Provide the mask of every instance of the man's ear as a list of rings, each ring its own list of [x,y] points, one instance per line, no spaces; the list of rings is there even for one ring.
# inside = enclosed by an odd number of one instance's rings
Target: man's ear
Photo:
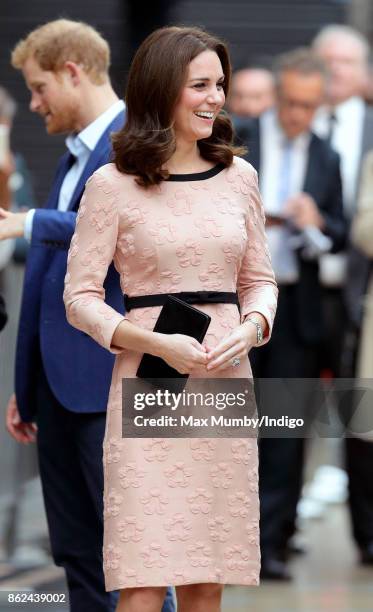
[[[67,73],[70,79],[72,84],[75,86],[79,85],[81,81],[81,74],[82,70],[81,66],[71,61],[66,61],[64,64],[64,69]]]

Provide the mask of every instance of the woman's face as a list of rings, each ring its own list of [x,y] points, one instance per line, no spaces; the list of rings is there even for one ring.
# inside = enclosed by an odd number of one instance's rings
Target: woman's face
[[[175,109],[173,125],[177,139],[181,139],[191,142],[207,138],[211,135],[214,121],[225,102],[225,96],[223,88],[224,76],[220,60],[215,52],[206,50],[193,59],[189,64],[186,83],[182,89],[181,94]]]

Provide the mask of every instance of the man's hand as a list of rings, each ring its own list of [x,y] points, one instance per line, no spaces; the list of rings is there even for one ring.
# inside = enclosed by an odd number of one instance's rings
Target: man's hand
[[[285,206],[284,213],[289,220],[299,229],[303,229],[308,226],[314,226],[322,231],[324,227],[325,223],[316,203],[310,195],[305,193],[300,193],[300,194],[289,199]]]
[[[37,431],[37,427],[35,423],[25,422],[22,421],[19,413],[15,394],[13,394],[9,400],[6,412],[6,428],[8,432],[16,441],[24,444],[28,444],[35,441],[35,435]]]
[[[16,213],[9,212],[4,209],[0,207],[0,240],[4,240],[10,238],[23,237],[24,233],[25,221],[27,214],[22,212]]]

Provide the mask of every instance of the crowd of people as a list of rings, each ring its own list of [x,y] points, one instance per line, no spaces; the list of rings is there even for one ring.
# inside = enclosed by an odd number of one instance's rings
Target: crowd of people
[[[248,147],[247,158],[259,172],[260,186],[267,218],[267,231],[276,278],[280,290],[274,333],[270,344],[262,350],[253,352],[251,359],[255,376],[298,378],[371,376],[373,366],[369,330],[372,323],[370,292],[371,253],[368,247],[370,198],[369,189],[373,140],[373,112],[363,99],[369,68],[370,47],[360,33],[346,26],[332,25],[320,31],[308,49],[297,49],[281,56],[275,64],[273,73],[276,101],[270,111],[264,104],[262,113],[241,112],[235,121],[239,141]],[[289,580],[286,564],[289,542],[295,530],[296,509],[303,481],[304,439],[263,439],[260,443],[260,473],[262,576]],[[345,439],[345,463],[349,478],[349,501],[353,532],[362,560],[367,563],[373,563],[373,492],[368,474],[373,461],[373,447],[370,441],[353,436]],[[294,228],[303,232],[302,248],[291,246]],[[277,463],[281,455],[281,469]]]
[[[113,91],[108,74],[110,55],[108,43],[89,25],[60,18],[36,29],[14,47],[11,64],[22,73],[31,95],[30,109],[43,117],[48,135],[65,133],[67,150],[59,162],[46,206],[35,209],[31,189],[15,211],[16,191],[28,184],[26,167],[21,157],[12,154],[6,136],[0,152],[0,240],[28,240],[28,253],[17,344],[15,393],[9,400],[5,425],[15,440],[22,443],[36,442],[53,559],[65,569],[72,611],[174,610],[171,586],[177,586],[178,610],[219,610],[223,584],[256,584],[262,579],[291,580],[286,563],[291,553],[305,460],[304,438],[264,438],[259,441],[259,468],[255,440],[243,440],[241,450],[230,440],[176,441],[121,439],[121,379],[134,377],[143,352],[159,356],[179,372],[208,377],[246,377],[267,378],[372,377],[373,279],[371,274],[373,209],[373,112],[364,100],[369,71],[369,44],[360,33],[347,26],[326,26],[309,46],[290,51],[276,58],[272,71],[252,65],[231,74],[227,49],[221,41],[197,28],[165,28],[150,35],[136,53],[128,79],[125,103]],[[352,531],[363,563],[373,564],[373,487],[369,473],[373,462],[373,440],[354,436],[344,440]],[[193,302],[213,318],[206,341],[152,333],[162,302],[144,302],[125,313],[123,295],[147,297],[202,290],[222,294],[218,303]],[[0,90],[0,120],[8,134],[15,109],[7,93]],[[0,296],[0,330],[6,321],[5,306]],[[237,292],[241,311],[230,297]],[[306,392],[299,405],[306,411]]]

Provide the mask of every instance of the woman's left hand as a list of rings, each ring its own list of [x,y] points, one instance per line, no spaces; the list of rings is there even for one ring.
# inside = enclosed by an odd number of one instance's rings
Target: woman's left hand
[[[208,362],[206,367],[208,371],[218,372],[232,367],[232,360],[236,358],[242,360],[246,358],[249,351],[257,343],[257,331],[255,326],[249,322],[245,322],[231,332],[228,337],[223,339],[214,349],[208,350],[207,355]]]

